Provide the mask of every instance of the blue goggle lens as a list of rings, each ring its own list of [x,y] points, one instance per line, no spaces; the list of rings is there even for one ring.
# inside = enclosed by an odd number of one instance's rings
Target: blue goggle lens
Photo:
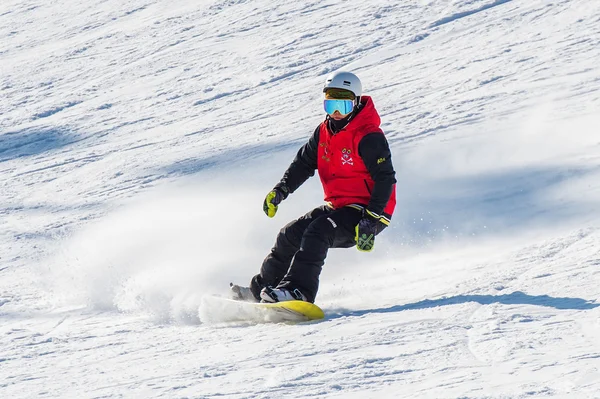
[[[325,99],[324,102],[324,108],[327,114],[332,115],[335,111],[339,111],[343,116],[353,111],[354,105],[354,100],[345,100],[329,99]]]

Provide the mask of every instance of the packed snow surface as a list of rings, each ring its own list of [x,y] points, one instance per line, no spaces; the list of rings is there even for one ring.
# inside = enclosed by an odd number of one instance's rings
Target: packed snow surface
[[[0,398],[535,398],[539,397],[600,398],[600,2],[596,0],[408,0],[404,1],[130,0],[3,0],[0,4]],[[286,200],[273,220],[262,214],[262,200],[323,117],[321,89],[327,73],[342,69],[357,72],[381,115],[398,176],[398,204],[391,227],[376,239],[374,253],[332,249],[323,270],[317,302],[327,314],[324,321],[296,324],[228,323],[206,305],[206,295],[226,295],[230,281],[244,284],[255,274],[281,226],[323,202],[317,176]]]

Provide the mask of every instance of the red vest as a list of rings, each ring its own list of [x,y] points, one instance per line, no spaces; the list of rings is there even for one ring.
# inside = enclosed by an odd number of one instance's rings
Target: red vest
[[[368,205],[370,200],[374,182],[358,152],[358,144],[365,135],[371,133],[384,134],[380,127],[380,118],[375,108],[371,97],[362,96],[361,101],[363,108],[350,122],[346,127],[336,134],[332,134],[327,126],[327,121],[321,122],[319,134],[318,163],[318,171],[324,190],[325,201],[330,203],[335,209],[354,204]],[[396,202],[396,188],[394,184],[392,193],[383,213],[390,217],[393,213]]]

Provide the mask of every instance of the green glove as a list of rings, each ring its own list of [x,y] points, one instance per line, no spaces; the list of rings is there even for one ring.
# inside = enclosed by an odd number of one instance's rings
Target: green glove
[[[356,234],[355,238],[358,250],[364,252],[369,252],[373,250],[375,237],[379,228],[378,224],[380,223],[380,216],[368,210],[364,210],[363,217],[356,226]]]
[[[287,187],[281,186],[282,187],[277,187],[267,194],[263,204],[263,210],[267,216],[271,218],[274,217],[278,209],[278,205],[285,199],[286,199],[289,194]]]

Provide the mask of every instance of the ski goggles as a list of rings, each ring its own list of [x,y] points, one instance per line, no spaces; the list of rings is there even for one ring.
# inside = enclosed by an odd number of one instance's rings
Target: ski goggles
[[[354,100],[332,99],[325,99],[324,102],[324,108],[327,114],[332,115],[335,111],[339,111],[343,115],[349,114],[353,110],[354,106]]]

